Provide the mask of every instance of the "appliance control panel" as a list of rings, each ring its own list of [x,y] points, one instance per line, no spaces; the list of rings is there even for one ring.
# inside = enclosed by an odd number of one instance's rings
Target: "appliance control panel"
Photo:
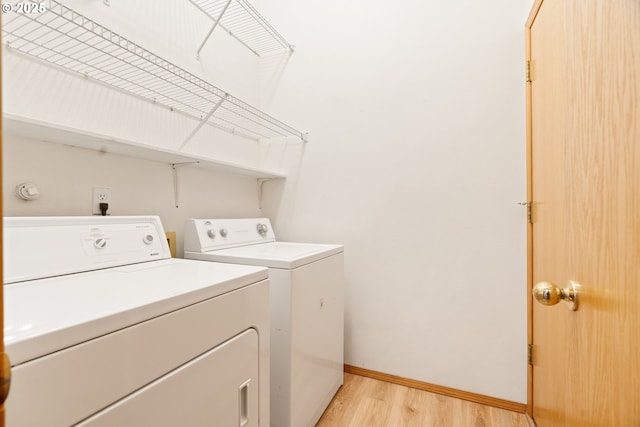
[[[124,259],[128,258],[132,256],[136,257],[140,255],[138,252],[145,254],[152,255],[155,250],[157,252],[162,241],[155,228],[150,224],[105,224],[101,226],[92,226],[78,230],[85,254],[92,257],[104,255],[108,254],[112,257],[120,257]],[[72,238],[70,235],[67,239]]]
[[[185,227],[184,250],[195,252],[203,252],[207,251],[275,241],[275,236],[270,222],[268,218],[242,218],[240,219],[188,219]]]
[[[4,218],[4,257],[5,283],[10,283],[117,266],[168,258],[170,253],[162,225],[158,217],[99,217],[34,217]]]

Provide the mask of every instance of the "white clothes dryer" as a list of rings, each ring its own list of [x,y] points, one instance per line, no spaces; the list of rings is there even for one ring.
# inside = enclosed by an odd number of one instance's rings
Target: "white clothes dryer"
[[[271,306],[271,353],[270,357],[271,377],[271,427],[299,427],[314,426],[343,382],[344,324],[344,268],[343,245],[277,242],[269,220],[265,218],[249,219],[189,219],[186,224],[184,240],[184,258],[235,264],[269,267]]]
[[[269,380],[269,282],[266,268],[225,264],[217,264],[171,258],[164,230],[158,217],[29,217],[4,219],[4,263],[5,345],[12,364],[11,388],[6,404],[7,426],[204,426],[269,426],[268,384]]]

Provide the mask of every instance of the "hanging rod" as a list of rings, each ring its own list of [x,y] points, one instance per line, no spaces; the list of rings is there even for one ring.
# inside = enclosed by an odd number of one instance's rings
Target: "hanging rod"
[[[301,132],[177,66],[54,0],[50,0],[49,7],[45,12],[37,14],[5,14],[2,26],[3,39],[9,49],[102,83],[128,93],[181,112],[198,120],[203,120],[211,110],[216,111],[206,123],[243,137],[258,140],[294,136],[306,142],[306,134]]]
[[[259,56],[269,53],[285,51],[293,52],[294,48],[247,0],[188,0],[206,15],[214,21],[214,25],[197,51],[197,56],[215,28],[219,26],[255,54]]]

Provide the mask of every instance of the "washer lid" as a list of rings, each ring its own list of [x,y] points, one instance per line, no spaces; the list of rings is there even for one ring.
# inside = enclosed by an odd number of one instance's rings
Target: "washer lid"
[[[260,266],[285,269],[292,269],[344,251],[343,246],[339,245],[283,242],[272,242],[198,253],[185,251],[185,257],[195,259]]]
[[[15,365],[152,318],[269,278],[267,268],[227,264],[218,264],[179,259],[161,260],[63,276],[28,281],[4,286],[5,324],[4,330],[6,351]]]

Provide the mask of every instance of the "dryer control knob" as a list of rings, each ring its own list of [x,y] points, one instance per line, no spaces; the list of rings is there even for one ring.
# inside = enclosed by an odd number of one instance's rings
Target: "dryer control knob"
[[[143,237],[143,242],[148,245],[152,244],[154,239],[153,235],[149,234],[148,234]]]
[[[97,238],[94,242],[94,247],[98,249],[102,249],[106,246],[107,242],[105,238]]]
[[[208,229],[207,232],[208,237],[212,238],[211,239],[215,238],[215,236],[216,234],[214,229]]]
[[[226,238],[228,234],[227,230],[224,228],[223,228],[219,230],[219,233],[221,237]]]
[[[267,224],[259,223],[256,228],[258,233],[263,237],[267,234],[268,230]]]

